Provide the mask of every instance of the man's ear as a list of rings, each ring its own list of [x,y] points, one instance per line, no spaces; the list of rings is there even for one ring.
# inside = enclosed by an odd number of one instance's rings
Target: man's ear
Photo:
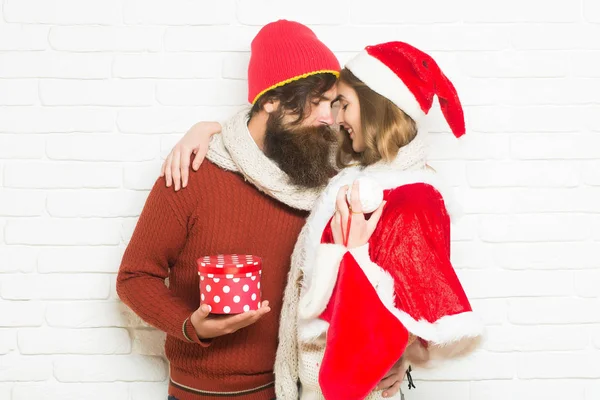
[[[270,99],[263,105],[263,109],[269,114],[270,114],[277,110],[279,106],[279,100],[276,100]]]

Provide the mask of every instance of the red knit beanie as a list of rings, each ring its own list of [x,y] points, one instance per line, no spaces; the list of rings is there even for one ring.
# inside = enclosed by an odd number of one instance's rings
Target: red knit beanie
[[[336,57],[316,36],[312,30],[306,26],[297,22],[281,20],[264,25],[253,40],[251,46],[251,56],[248,69],[248,99],[253,105],[261,95],[270,90],[302,78],[321,73],[330,73],[339,76],[340,66]]]

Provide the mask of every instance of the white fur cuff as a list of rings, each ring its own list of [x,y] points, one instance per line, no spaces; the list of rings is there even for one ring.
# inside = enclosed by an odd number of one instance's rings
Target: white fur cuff
[[[325,310],[333,291],[337,279],[340,263],[347,250],[344,246],[333,244],[320,244],[317,250],[315,264],[311,266],[312,272],[310,278],[306,281],[305,293],[301,296],[299,303],[298,311],[300,318],[305,319],[316,318]]]
[[[367,241],[367,243],[359,247],[354,247],[356,248],[349,249],[349,251],[353,256],[358,263],[360,264],[364,263],[371,262],[369,252],[369,244]]]

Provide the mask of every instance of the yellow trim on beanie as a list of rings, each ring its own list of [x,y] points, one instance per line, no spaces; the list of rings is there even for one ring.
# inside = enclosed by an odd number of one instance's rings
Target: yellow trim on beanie
[[[288,79],[273,85],[266,89],[262,91],[257,95],[255,97],[252,102],[253,106],[259,98],[264,94],[269,91],[278,87],[280,87],[297,80],[302,79],[314,75],[324,73],[328,73],[332,74],[337,78],[339,78],[339,71],[333,70],[320,70],[311,72],[299,75]]]

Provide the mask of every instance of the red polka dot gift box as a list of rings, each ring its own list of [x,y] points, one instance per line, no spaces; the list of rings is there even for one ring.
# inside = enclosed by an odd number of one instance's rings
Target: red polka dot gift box
[[[197,260],[198,272],[200,280],[201,303],[210,305],[212,314],[236,314],[259,309],[261,300],[261,284],[262,262],[261,258],[256,256],[231,254],[232,255],[219,255],[202,257]]]

